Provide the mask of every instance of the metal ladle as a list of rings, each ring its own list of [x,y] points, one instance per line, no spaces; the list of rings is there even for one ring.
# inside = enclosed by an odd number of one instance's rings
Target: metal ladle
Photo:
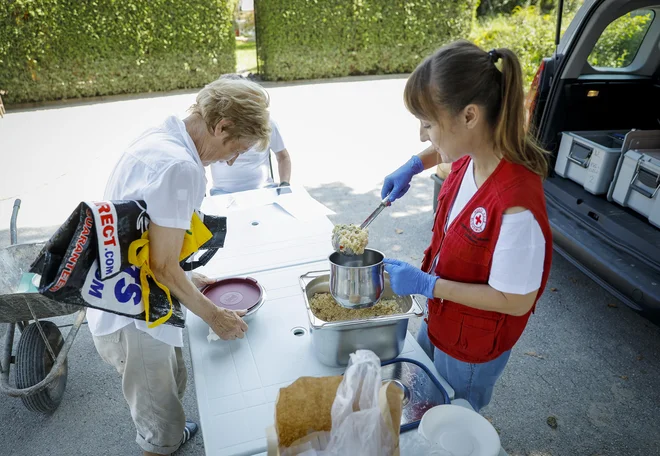
[[[391,205],[391,203],[387,197],[382,200],[380,204],[367,218],[359,227],[361,229],[366,229],[383,210],[387,207]],[[339,233],[334,233],[332,240],[333,249],[337,252],[341,253],[345,255],[357,255],[353,250],[348,247],[340,250]]]

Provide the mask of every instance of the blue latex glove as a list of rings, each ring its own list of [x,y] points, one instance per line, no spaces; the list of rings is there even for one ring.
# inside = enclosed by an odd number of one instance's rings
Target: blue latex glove
[[[385,199],[387,196],[390,203],[404,196],[410,187],[410,183],[413,176],[423,171],[424,169],[423,163],[419,157],[415,155],[406,163],[391,174],[386,177],[381,192],[381,198]]]
[[[414,294],[421,294],[431,299],[434,297],[433,292],[438,277],[424,272],[420,269],[409,264],[398,260],[386,258],[384,259],[385,269],[389,273],[392,290],[399,296],[404,296]]]

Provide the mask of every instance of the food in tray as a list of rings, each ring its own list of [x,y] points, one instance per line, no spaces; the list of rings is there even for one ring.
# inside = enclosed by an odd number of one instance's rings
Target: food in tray
[[[381,299],[378,303],[371,307],[360,309],[349,309],[343,307],[337,303],[330,293],[317,293],[310,299],[310,306],[313,313],[317,318],[327,322],[344,321],[359,320],[373,317],[397,314],[401,312],[400,306],[395,299]]]
[[[368,230],[360,228],[359,226],[352,224],[348,225],[344,224],[339,224],[334,227],[332,234],[333,234],[333,238],[338,235],[339,251],[344,251],[348,249],[357,255],[363,254],[368,243]]]

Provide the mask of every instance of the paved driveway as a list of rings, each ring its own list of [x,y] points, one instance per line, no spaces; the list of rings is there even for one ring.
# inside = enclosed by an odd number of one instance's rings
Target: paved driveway
[[[628,309],[557,255],[548,288],[496,388],[493,402],[483,412],[501,433],[503,445],[511,455],[660,455],[660,385],[659,328]],[[101,199],[107,174],[127,143],[143,130],[172,113],[182,115],[194,101],[193,92],[143,98],[111,98],[102,102],[52,105],[45,108],[10,112],[0,122],[0,246],[8,244],[7,230],[12,203],[16,196],[24,200],[19,219],[21,241],[48,237],[81,200]],[[273,114],[279,123],[293,160],[293,181],[304,184],[313,196],[335,211],[334,222],[360,222],[378,204],[380,184],[384,176],[421,149],[416,121],[404,109],[402,99],[404,77],[362,78],[289,85],[269,85]],[[52,416],[39,416],[24,409],[20,401],[0,395],[0,453],[14,456],[65,455],[138,455],[133,426],[115,372],[98,358],[87,327],[82,328],[70,354],[68,386],[62,405]],[[382,214],[372,226],[371,244],[388,255],[418,264],[430,237],[433,186],[428,172],[416,179],[407,197]],[[203,440],[200,436],[177,453],[183,455],[204,455]],[[197,415],[192,376],[184,405],[193,420]],[[557,427],[548,426],[549,417],[556,419]],[[61,318],[59,324],[71,324],[71,318]],[[420,322],[411,322],[411,329],[416,332]]]

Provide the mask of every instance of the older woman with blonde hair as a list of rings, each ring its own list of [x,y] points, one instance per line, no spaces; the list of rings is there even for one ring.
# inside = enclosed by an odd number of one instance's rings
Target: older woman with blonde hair
[[[146,202],[149,217],[150,265],[156,280],[165,285],[187,309],[202,318],[219,337],[225,340],[243,338],[247,327],[240,313],[218,308],[199,291],[210,280],[198,274],[189,277],[179,264],[179,254],[194,211],[199,210],[206,191],[205,166],[215,162],[233,163],[239,155],[256,145],[265,147],[270,137],[269,114],[269,97],[262,87],[250,81],[220,79],[211,83],[200,91],[188,117],[182,120],[172,115],[160,126],[147,130],[132,143],[120,158],[107,183],[104,200],[142,200]],[[136,441],[146,455],[173,453],[198,431],[197,424],[186,421],[182,403],[187,381],[187,373],[182,354],[183,338],[182,329],[167,324],[148,329],[145,322],[90,308],[87,314],[90,329],[98,354],[121,374],[123,392],[137,430]]]

